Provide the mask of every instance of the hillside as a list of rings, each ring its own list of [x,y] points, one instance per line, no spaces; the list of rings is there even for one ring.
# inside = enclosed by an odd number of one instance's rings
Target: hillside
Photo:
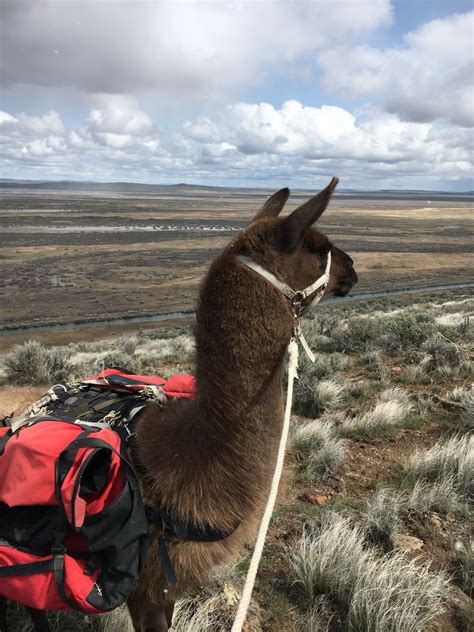
[[[304,325],[306,335],[317,356],[314,366],[301,356],[300,379],[296,387],[292,428],[285,475],[258,578],[248,632],[357,631],[380,632],[463,631],[472,627],[473,552],[469,529],[473,484],[474,393],[471,381],[474,299],[467,291],[454,298],[440,296],[371,301],[364,303],[322,306]],[[45,385],[75,379],[115,363],[135,371],[162,374],[193,371],[194,339],[187,328],[142,331],[112,340],[50,348],[29,341],[1,358],[2,380],[0,403],[3,414],[17,410],[43,392]],[[180,602],[173,629],[177,632],[230,630],[232,615],[249,561],[247,556],[214,580],[210,587]],[[128,630],[121,615],[91,619],[54,614],[56,631]],[[28,630],[21,610],[10,614],[22,631]]]

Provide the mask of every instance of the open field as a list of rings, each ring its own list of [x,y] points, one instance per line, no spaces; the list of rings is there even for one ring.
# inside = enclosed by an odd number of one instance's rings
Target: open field
[[[199,282],[209,263],[235,231],[243,227],[266,197],[262,190],[214,189],[187,187],[139,187],[133,190],[87,192],[84,184],[80,190],[54,190],[50,188],[0,188],[0,325],[14,327],[42,323],[66,323],[132,315],[163,313],[193,310]],[[353,256],[360,280],[355,292],[456,283],[473,277],[471,199],[465,196],[430,194],[341,194],[336,194],[320,225],[330,238]],[[287,204],[290,210],[307,198],[310,193],[296,192]]]

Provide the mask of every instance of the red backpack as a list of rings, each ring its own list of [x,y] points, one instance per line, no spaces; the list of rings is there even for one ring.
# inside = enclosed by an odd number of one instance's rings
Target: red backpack
[[[109,611],[124,603],[135,586],[148,545],[148,524],[136,476],[126,454],[126,438],[132,434],[131,425],[136,414],[153,400],[162,403],[168,397],[193,397],[195,380],[190,376],[175,376],[168,381],[155,377],[134,375],[119,369],[107,369],[95,377],[84,380],[74,387],[57,385],[19,418],[6,418],[0,430],[0,596],[36,609],[52,610],[75,609],[89,614]]]

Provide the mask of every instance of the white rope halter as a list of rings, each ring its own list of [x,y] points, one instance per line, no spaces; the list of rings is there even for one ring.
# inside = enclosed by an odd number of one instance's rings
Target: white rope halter
[[[330,278],[331,258],[330,250],[328,253],[325,271],[314,283],[302,290],[294,290],[285,283],[277,278],[273,273],[267,270],[250,258],[243,255],[238,255],[237,258],[242,264],[254,271],[264,278],[283,293],[289,299],[293,311],[294,321],[293,337],[300,341],[309,359],[314,363],[315,357],[308,344],[299,326],[299,318],[305,313],[316,306],[321,301]],[[304,305],[305,300],[309,298],[314,294],[308,305]]]
[[[247,257],[238,256],[239,261],[256,272],[283,292],[286,297],[290,300],[294,317],[294,324],[292,336],[288,346],[289,353],[288,374],[288,387],[282,433],[278,450],[275,468],[269,495],[261,521],[247,575],[231,632],[241,632],[246,618],[264,545],[276,498],[283,467],[289,428],[293,394],[294,381],[297,375],[298,355],[298,348],[297,341],[301,342],[310,360],[314,362],[315,358],[300,329],[298,320],[301,314],[319,303],[329,282],[331,259],[331,253],[329,252],[325,273],[311,285],[300,291],[295,291],[286,284],[278,279],[275,275]],[[314,292],[318,292],[307,305],[303,307],[303,301],[312,296]]]

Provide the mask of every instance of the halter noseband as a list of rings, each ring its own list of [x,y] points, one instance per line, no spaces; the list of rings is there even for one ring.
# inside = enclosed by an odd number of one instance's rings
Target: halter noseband
[[[277,278],[273,273],[265,269],[250,258],[243,255],[237,255],[237,258],[242,264],[251,269],[271,283],[275,287],[281,291],[290,301],[294,319],[293,338],[300,341],[304,349],[310,360],[314,363],[315,357],[308,344],[299,326],[299,317],[319,303],[329,282],[331,263],[331,253],[329,250],[325,272],[314,283],[302,290],[295,291],[285,283]],[[312,295],[317,292],[307,305],[303,305],[303,302]]]
[[[329,250],[325,272],[314,283],[302,290],[295,291],[282,281],[277,278],[273,273],[265,269],[250,258],[243,255],[238,255],[237,258],[240,262],[263,277],[283,293],[290,301],[297,318],[319,303],[329,282],[331,263],[331,253]],[[318,292],[310,301],[307,305],[303,306],[303,302],[315,292]]]

